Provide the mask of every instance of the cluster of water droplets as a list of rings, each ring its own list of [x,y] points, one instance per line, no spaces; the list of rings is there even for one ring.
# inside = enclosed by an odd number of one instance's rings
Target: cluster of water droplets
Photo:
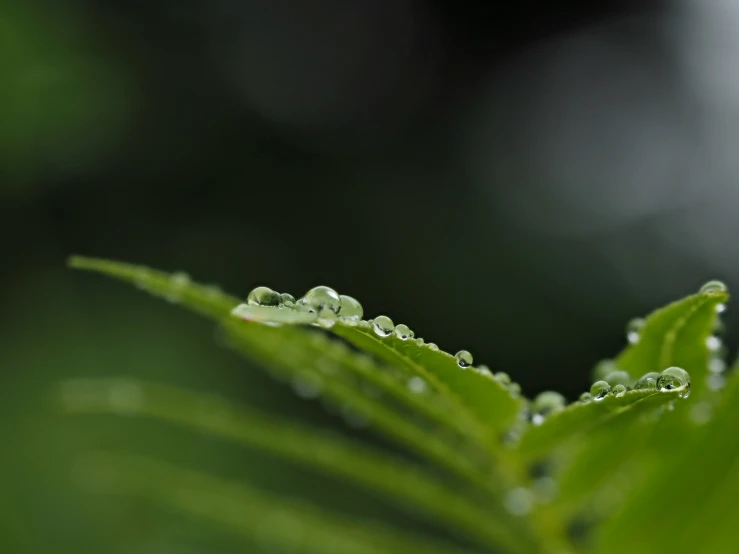
[[[658,390],[664,392],[679,390],[679,398],[687,398],[690,393],[690,377],[687,371],[681,368],[674,366],[666,369],[660,373],[654,372],[647,373],[634,380],[627,372],[616,369],[609,372],[592,384],[590,391],[582,394],[580,398],[581,403],[599,402],[610,396],[618,398],[623,397],[629,390]],[[596,367],[596,376],[599,371]]]

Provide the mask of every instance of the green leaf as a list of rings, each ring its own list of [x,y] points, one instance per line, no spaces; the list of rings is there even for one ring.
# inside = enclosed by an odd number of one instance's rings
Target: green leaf
[[[678,366],[690,372],[693,392],[699,396],[703,389],[711,354],[706,342],[714,328],[717,316],[716,307],[728,301],[728,294],[722,291],[692,295],[654,312],[647,318],[637,343],[628,347],[624,351],[615,361],[617,368],[629,372],[635,379],[648,372],[660,372],[669,366]]]
[[[126,379],[77,379],[62,383],[59,396],[63,408],[70,413],[123,413],[168,421],[253,448],[346,480],[441,525],[454,529],[462,536],[473,538],[482,543],[505,546],[510,552],[521,551],[521,541],[513,532],[515,528],[524,537],[526,529],[490,501],[482,505],[473,501],[473,495],[458,483],[453,490],[435,475],[416,465],[340,437],[308,428],[232,404],[215,396],[199,394],[176,388]],[[497,513],[508,521],[505,526],[493,516]]]
[[[663,392],[652,390],[634,390],[626,392],[622,397],[608,396],[598,402],[592,401],[586,404],[579,402],[572,403],[563,410],[547,417],[541,425],[528,427],[518,447],[518,451],[524,458],[535,458],[547,454],[558,447],[566,446],[568,442],[585,433],[599,433],[599,426],[615,418],[633,417],[675,401],[682,392],[677,390]]]
[[[671,425],[671,421],[661,421],[655,424],[655,433],[665,435],[671,448],[661,448],[662,455],[657,462],[649,466],[642,466],[642,471],[650,470],[641,486],[635,489],[621,509],[617,518],[610,520],[598,534],[597,551],[607,554],[627,551],[634,554],[661,552],[700,552],[706,554],[733,552],[736,545],[736,500],[739,496],[739,443],[736,439],[736,431],[739,425],[739,373],[735,370],[719,404],[714,407],[714,416],[700,428]]]
[[[256,547],[319,554],[406,554],[412,552],[422,552],[436,554],[463,554],[464,550],[453,545],[427,539],[372,522],[358,522],[332,514],[326,513],[311,505],[275,496],[240,483],[230,482],[205,474],[180,468],[165,463],[137,457],[101,453],[90,456],[81,463],[80,472],[86,475],[85,484],[95,492],[131,496],[150,499],[184,515],[208,520],[244,538],[250,550]]]
[[[478,372],[470,368],[462,371],[454,356],[441,350],[432,350],[428,347],[420,346],[411,340],[402,340],[395,336],[380,338],[371,330],[353,326],[337,325],[335,332],[359,348],[374,355],[390,364],[405,367],[410,373],[418,375],[432,382],[452,400],[458,417],[464,414],[471,414],[465,424],[474,426],[482,436],[491,432],[502,433],[510,427],[522,405],[521,399],[513,396],[507,388],[488,374]]]

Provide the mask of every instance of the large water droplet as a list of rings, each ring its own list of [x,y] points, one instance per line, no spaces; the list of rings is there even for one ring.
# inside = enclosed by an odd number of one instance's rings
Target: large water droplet
[[[659,373],[655,372],[649,372],[640,377],[635,384],[634,388],[638,390],[643,389],[655,389],[657,386],[657,381],[659,378]]]
[[[627,339],[630,344],[636,344],[639,340],[641,332],[645,324],[645,320],[642,318],[634,318],[628,322],[626,329]]]
[[[681,390],[680,398],[688,398],[690,391],[690,377],[687,371],[681,368],[673,366],[666,369],[660,374],[657,383],[657,388],[663,392],[675,390]]]
[[[412,337],[412,332],[408,326],[404,324],[398,324],[393,331],[395,335],[402,340],[407,340]]]
[[[389,336],[393,332],[395,327],[392,321],[389,317],[382,315],[375,317],[372,323],[373,329],[376,335],[384,338]]]
[[[702,285],[698,292],[701,294],[712,294],[728,292],[728,288],[722,281],[716,280],[711,280]]]
[[[591,387],[590,392],[593,398],[593,401],[598,402],[604,399],[611,391],[611,387],[608,382],[601,380],[595,382]]]
[[[603,380],[609,383],[613,387],[617,385],[622,385],[625,387],[631,387],[633,383],[633,379],[631,378],[630,374],[625,371],[621,370],[610,371],[606,376],[604,376]]]
[[[275,307],[279,306],[281,299],[280,294],[268,287],[260,286],[253,289],[249,294],[247,298],[247,304],[254,306],[271,306]]]
[[[457,363],[461,368],[465,369],[469,367],[473,364],[473,358],[470,352],[465,350],[461,350],[455,354],[455,356]]]
[[[341,307],[341,313],[342,318],[360,320],[363,316],[363,309],[360,303],[353,297],[345,295],[340,295]]]
[[[616,384],[612,389],[612,393],[616,398],[620,398],[624,396],[627,391],[627,387],[625,385],[621,384]]]
[[[339,314],[342,306],[340,297],[334,289],[324,286],[318,286],[309,290],[301,300],[309,310],[318,313],[325,309],[332,311],[335,314]]]

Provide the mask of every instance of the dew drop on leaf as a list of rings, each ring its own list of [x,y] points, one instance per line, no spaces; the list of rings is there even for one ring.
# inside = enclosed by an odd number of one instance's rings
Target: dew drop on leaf
[[[360,320],[363,316],[363,309],[360,303],[353,297],[345,295],[340,295],[341,307],[341,314],[342,318]]]
[[[412,334],[411,330],[407,325],[403,324],[398,324],[394,330],[394,334],[400,339],[405,341],[411,338]]]
[[[722,347],[722,343],[721,339],[716,336],[711,336],[707,337],[706,342],[706,346],[710,351],[715,352],[719,351]]]
[[[599,380],[603,379],[607,374],[618,369],[617,365],[613,360],[609,359],[604,359],[597,363],[593,370],[593,374],[596,379]]]
[[[253,306],[272,306],[276,307],[280,305],[281,298],[280,294],[268,287],[260,286],[253,289],[249,294],[247,298],[247,304]]]
[[[660,391],[665,392],[678,389],[683,390],[679,398],[688,398],[690,391],[690,377],[687,371],[678,367],[674,366],[666,369],[659,375],[656,386]]]
[[[722,281],[716,280],[711,280],[702,285],[698,292],[701,294],[714,294],[719,293],[728,292],[728,288]]]
[[[322,327],[327,329],[333,327],[337,319],[336,313],[332,309],[324,308],[319,311],[317,321],[318,325]]]
[[[433,343],[428,343],[427,342],[426,347],[433,351],[438,351],[439,349],[439,348],[436,344],[432,342]]]
[[[616,384],[612,389],[612,393],[616,398],[620,398],[624,396],[627,391],[627,387],[625,385],[621,384]]]
[[[726,309],[726,305],[722,303],[718,304],[717,304],[715,309],[718,314],[723,313]]]
[[[552,391],[545,391],[536,396],[531,405],[532,415],[532,421],[536,424],[543,422],[548,416],[564,409],[566,405],[566,399],[559,393]]]
[[[319,378],[307,375],[294,375],[290,384],[295,393],[301,398],[306,399],[314,399],[320,396],[322,389],[322,384]]]
[[[647,389],[655,389],[657,386],[657,381],[660,375],[656,372],[648,372],[638,379],[634,387],[636,390]]]
[[[713,373],[722,373],[726,368],[726,363],[723,359],[719,358],[712,358],[709,362],[708,367],[709,371]]]
[[[509,375],[507,373],[503,372],[497,372],[494,376],[495,380],[504,385],[508,385],[511,383],[511,379]]]
[[[426,381],[422,378],[418,376],[413,376],[408,380],[407,385],[408,389],[412,392],[418,394],[422,394],[427,390],[427,386]]]
[[[597,402],[603,400],[611,391],[611,387],[608,382],[601,380],[597,381],[591,386],[590,393],[592,395],[593,401]]]
[[[617,385],[622,385],[625,387],[632,387],[633,381],[629,373],[625,371],[621,370],[616,370],[610,372],[602,378],[612,387],[614,387]]]
[[[707,381],[707,386],[710,390],[715,391],[722,389],[725,383],[725,378],[723,374],[719,373],[715,373],[708,376]]]
[[[580,395],[579,400],[582,404],[587,404],[593,401],[593,397],[590,392],[585,392]]]
[[[372,322],[373,329],[376,335],[384,338],[389,336],[394,330],[395,326],[390,318],[384,315],[380,315],[375,318]]]
[[[645,320],[642,318],[634,318],[628,322],[626,329],[626,333],[627,339],[630,344],[636,344],[639,340],[641,332],[645,324]]]
[[[288,293],[281,293],[280,296],[280,306],[287,308],[294,308],[295,304],[295,297]]]
[[[424,346],[424,339],[419,337],[419,338],[414,339],[417,346]]]
[[[522,516],[531,512],[535,500],[534,495],[529,489],[523,487],[519,487],[510,491],[506,496],[504,503],[505,507],[511,515]]]
[[[464,369],[470,367],[473,363],[473,358],[470,352],[465,350],[461,350],[454,355],[457,361],[458,366]]]
[[[309,290],[302,299],[306,307],[311,311],[319,313],[326,308],[336,314],[340,313],[342,305],[340,297],[334,289],[326,286],[318,286]]]

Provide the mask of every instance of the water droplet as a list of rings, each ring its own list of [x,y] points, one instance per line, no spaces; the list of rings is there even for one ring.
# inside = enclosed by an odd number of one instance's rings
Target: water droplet
[[[427,385],[424,379],[418,376],[414,376],[409,379],[407,385],[409,390],[414,393],[420,394],[424,393],[427,389]]]
[[[659,373],[655,372],[649,372],[640,377],[634,387],[636,390],[645,389],[655,389],[657,386],[657,382],[659,378]]]
[[[520,394],[521,392],[521,388],[520,384],[515,382],[512,382],[506,386],[508,390],[511,395],[516,396]]]
[[[616,370],[608,373],[603,379],[603,380],[609,383],[613,387],[617,385],[622,385],[629,388],[633,385],[633,380],[631,376],[626,371],[620,370]]]
[[[454,355],[457,361],[458,366],[464,369],[470,367],[473,363],[473,358],[470,352],[465,350],[461,350]]]
[[[590,392],[585,392],[580,395],[579,400],[582,404],[587,404],[593,401],[593,397]]]
[[[715,391],[722,389],[725,383],[725,378],[723,374],[719,373],[715,373],[708,376],[707,381],[707,385],[710,390]]]
[[[535,425],[543,422],[545,418],[552,414],[560,411],[564,409],[566,405],[566,399],[559,393],[552,391],[545,391],[536,396],[531,405],[531,410],[533,414],[532,421]]]
[[[625,385],[621,384],[616,384],[612,389],[612,393],[616,398],[620,398],[624,396],[627,391],[627,387]]]
[[[497,372],[494,376],[495,380],[504,385],[508,385],[511,383],[511,379],[509,375],[507,373],[503,372]]]
[[[726,304],[722,303],[718,304],[717,304],[715,308],[716,313],[723,313],[726,309]]]
[[[626,329],[627,339],[630,344],[636,344],[639,340],[641,332],[645,324],[645,320],[642,318],[634,318],[628,322]]]
[[[593,375],[596,380],[601,380],[609,373],[618,369],[618,368],[614,360],[608,359],[604,359],[597,363],[593,370]]]
[[[363,309],[361,305],[357,300],[350,296],[344,295],[340,295],[341,307],[341,314],[342,318],[360,320],[363,316]]]
[[[484,375],[488,377],[493,377],[493,375],[491,371],[487,365],[481,364],[475,368],[476,371],[482,375]]]
[[[337,292],[332,288],[324,286],[318,286],[309,290],[301,300],[303,301],[308,310],[318,313],[325,309],[332,311],[335,314],[339,314],[342,306],[341,300]]]
[[[403,324],[398,324],[394,330],[394,334],[400,339],[405,341],[411,338],[412,334],[411,330],[407,325]]]
[[[336,313],[332,309],[324,308],[319,311],[317,321],[318,325],[322,327],[327,329],[332,327],[336,323],[337,317]]]
[[[713,413],[713,409],[711,405],[707,402],[698,402],[693,405],[690,411],[690,417],[693,423],[697,425],[702,425],[708,422],[712,417]]]
[[[419,337],[420,338],[415,339],[415,342],[417,346],[424,346],[425,344],[424,339]]]
[[[395,327],[392,321],[389,317],[382,315],[375,317],[372,323],[373,329],[376,335],[384,338],[389,336],[393,332]]]
[[[247,304],[253,306],[279,306],[281,298],[280,294],[268,287],[260,286],[253,289],[249,294],[247,298]]]
[[[145,400],[144,392],[139,384],[132,380],[124,379],[114,381],[108,392],[108,403],[111,409],[120,414],[128,414],[136,412],[142,408]]]
[[[294,307],[295,303],[295,297],[288,293],[283,293],[281,294],[280,295],[280,304],[285,307],[291,308]]]
[[[506,509],[512,514],[518,516],[522,516],[531,512],[535,499],[533,493],[528,489],[521,486],[510,491],[506,496],[504,503]]]
[[[706,338],[706,347],[711,351],[715,352],[721,349],[722,343],[721,339],[715,336],[710,336]]]
[[[710,294],[723,293],[728,292],[728,288],[722,281],[716,280],[711,280],[702,285],[699,291],[700,294]]]
[[[167,301],[175,303],[179,301],[184,290],[191,282],[190,276],[184,272],[175,272],[170,276],[169,281],[170,288],[165,297]]]
[[[439,348],[435,343],[431,342],[433,343],[427,343],[426,347],[433,351],[439,351]]]
[[[591,387],[590,392],[593,398],[593,401],[598,402],[603,400],[611,391],[611,387],[608,382],[601,380],[595,382]]]
[[[712,358],[709,362],[708,367],[709,371],[713,373],[722,373],[726,368],[726,363],[723,359],[719,358]]]
[[[681,390],[680,398],[688,398],[690,391],[690,377],[687,371],[681,368],[673,366],[664,370],[660,375],[657,381],[657,387],[660,391],[665,392],[675,390]]]
[[[358,325],[360,328],[365,329],[369,329],[373,326],[372,325],[369,321],[365,320],[361,320]]]

